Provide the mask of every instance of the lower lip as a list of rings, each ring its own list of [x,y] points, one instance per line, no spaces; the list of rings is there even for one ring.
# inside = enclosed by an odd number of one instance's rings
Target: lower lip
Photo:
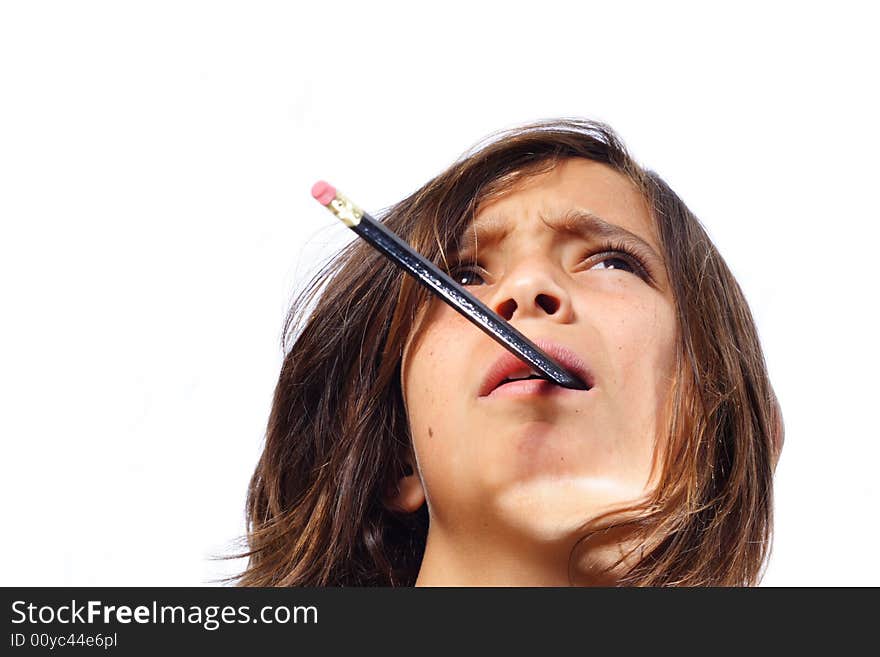
[[[526,380],[516,381],[504,384],[496,388],[483,398],[489,399],[500,398],[523,398],[548,397],[563,394],[581,394],[588,391],[571,389],[560,386],[543,379],[528,379]]]

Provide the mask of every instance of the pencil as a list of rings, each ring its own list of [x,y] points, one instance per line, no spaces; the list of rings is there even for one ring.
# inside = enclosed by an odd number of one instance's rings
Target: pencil
[[[554,360],[505,320],[470,293],[434,264],[419,254],[408,244],[387,227],[366,213],[328,183],[321,181],[312,186],[313,197],[362,238],[458,312],[493,338],[517,357],[552,382],[563,387],[580,390],[588,390],[589,386]]]

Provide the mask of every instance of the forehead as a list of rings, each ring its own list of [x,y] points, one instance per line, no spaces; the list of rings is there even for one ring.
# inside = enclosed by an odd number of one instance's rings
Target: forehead
[[[659,253],[659,247],[654,225],[646,199],[629,178],[604,164],[581,158],[571,158],[563,161],[552,169],[526,178],[501,196],[478,206],[474,219],[462,236],[460,243],[463,250],[468,250],[475,242],[485,245],[501,241],[510,233],[526,226],[539,224],[539,220],[558,225],[564,224],[578,213],[599,219],[591,225],[600,230],[603,223],[622,228],[644,240]]]

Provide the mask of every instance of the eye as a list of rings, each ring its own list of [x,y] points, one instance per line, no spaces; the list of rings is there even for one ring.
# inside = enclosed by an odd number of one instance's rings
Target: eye
[[[613,254],[603,254],[602,259],[594,265],[589,268],[594,269],[600,268],[603,269],[611,269],[627,271],[633,273],[638,273],[635,265],[628,259],[628,258]]]
[[[485,280],[481,276],[473,267],[456,267],[449,274],[452,279],[460,285],[465,286],[480,285],[485,284]]]
[[[611,270],[619,270],[634,274],[647,282],[651,283],[654,279],[645,263],[645,256],[641,255],[633,247],[620,243],[607,243],[601,245],[584,258],[589,262],[593,262],[586,269],[591,270],[600,269]]]

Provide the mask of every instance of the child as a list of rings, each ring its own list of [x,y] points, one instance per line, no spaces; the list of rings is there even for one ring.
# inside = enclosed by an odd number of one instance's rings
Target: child
[[[495,135],[386,213],[381,220],[556,359],[590,380],[589,392],[510,380],[530,373],[509,371],[501,383],[492,378],[508,352],[361,240],[355,240],[314,278],[292,307],[285,330],[285,357],[275,394],[263,452],[251,482],[248,499],[249,564],[238,583],[259,586],[388,585],[754,585],[768,555],[772,518],[772,473],[783,441],[783,428],[751,314],[739,286],[694,215],[659,176],[636,165],[609,127],[582,119],[539,122]]]

